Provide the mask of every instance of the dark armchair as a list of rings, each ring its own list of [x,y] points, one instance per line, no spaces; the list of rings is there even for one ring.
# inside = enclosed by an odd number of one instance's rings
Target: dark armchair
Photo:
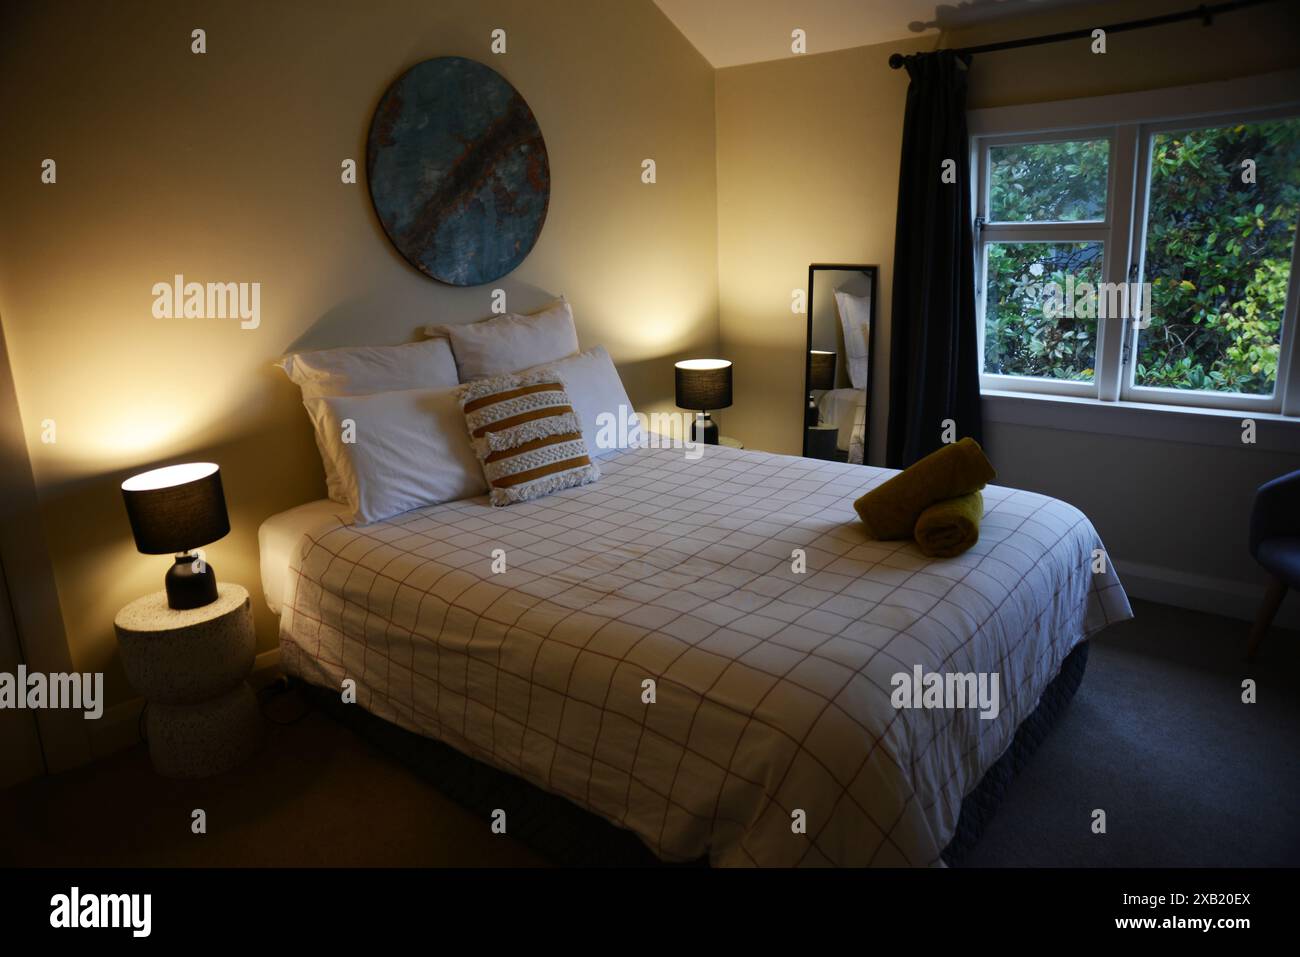
[[[1265,483],[1257,490],[1251,516],[1250,533],[1250,549],[1253,556],[1269,574],[1268,588],[1251,633],[1248,656],[1254,656],[1289,587],[1300,587],[1300,470]]]

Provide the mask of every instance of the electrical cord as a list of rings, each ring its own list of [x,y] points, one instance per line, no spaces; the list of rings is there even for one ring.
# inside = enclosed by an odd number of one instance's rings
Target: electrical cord
[[[287,676],[281,675],[259,691],[257,695],[260,709],[264,719],[277,726],[288,726],[296,724],[305,718],[313,709],[310,701],[305,702],[302,711],[297,715],[287,720],[282,720],[271,715],[266,705],[273,699],[288,693],[293,687]]]

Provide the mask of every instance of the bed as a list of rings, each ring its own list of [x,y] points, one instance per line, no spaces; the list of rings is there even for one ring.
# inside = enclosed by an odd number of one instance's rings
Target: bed
[[[355,681],[358,706],[394,725],[441,742],[562,797],[634,833],[663,861],[709,860],[713,865],[941,865],[965,799],[1004,753],[1071,651],[1104,626],[1132,615],[1111,566],[1093,574],[1093,553],[1101,544],[1088,518],[1068,504],[1035,493],[989,486],[980,542],[955,560],[926,560],[910,542],[868,541],[851,508],[853,499],[894,474],[886,469],[709,446],[698,460],[672,448],[629,449],[602,459],[600,481],[502,509],[478,498],[421,508],[364,528],[346,524],[334,503],[315,503],[272,518],[260,530],[266,599],[280,614],[282,664],[289,673],[327,690]],[[894,708],[892,677],[923,672],[998,673],[1002,693],[997,717],[982,718],[976,709]]]
[[[851,463],[862,464],[865,457],[864,443],[866,412],[866,390],[853,388],[841,388],[822,391],[817,398],[818,413],[820,424],[837,426],[836,449],[845,455],[845,460]]]

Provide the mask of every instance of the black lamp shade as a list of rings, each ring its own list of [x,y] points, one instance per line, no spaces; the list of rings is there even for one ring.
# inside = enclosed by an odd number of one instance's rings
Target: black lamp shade
[[[693,359],[675,363],[675,383],[676,405],[680,408],[705,411],[722,409],[732,406],[732,364],[729,360],[713,359]]]
[[[163,554],[186,552],[222,538],[230,529],[219,468],[215,463],[189,463],[152,470],[132,477],[122,484],[123,497],[137,549],[144,554]]]
[[[809,390],[829,390],[834,389],[837,353],[818,350],[811,350],[810,355],[810,367]]]

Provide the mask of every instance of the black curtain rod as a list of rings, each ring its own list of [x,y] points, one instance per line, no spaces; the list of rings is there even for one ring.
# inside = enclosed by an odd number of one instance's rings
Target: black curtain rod
[[[1274,0],[1230,0],[1226,2],[1207,5],[1203,4],[1195,8],[1169,14],[1100,27],[1107,34],[1152,27],[1199,18],[1207,27],[1211,24],[1213,17],[1221,13],[1253,6]],[[965,56],[1091,37],[1096,26],[1082,29],[957,49],[951,51],[960,56]],[[889,58],[889,66],[894,69],[902,68],[905,56],[895,52]]]

